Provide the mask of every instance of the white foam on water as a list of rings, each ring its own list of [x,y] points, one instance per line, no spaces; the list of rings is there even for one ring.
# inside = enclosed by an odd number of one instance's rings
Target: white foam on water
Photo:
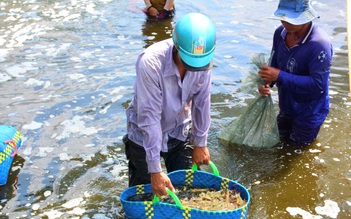
[[[22,154],[28,156],[32,154],[32,147],[26,147],[22,152]]]
[[[87,81],[87,79],[84,74],[74,73],[76,74],[69,74],[69,78],[73,80],[77,80],[81,82]]]
[[[42,99],[40,100],[45,101],[49,100],[54,96],[50,94],[50,95],[43,97],[40,98]]]
[[[329,94],[332,96],[333,95],[337,95],[339,92],[331,90],[329,90]]]
[[[48,190],[49,191],[45,191],[44,194],[44,196],[47,197],[51,195],[52,193],[52,192]]]
[[[127,39],[124,35],[120,35],[116,37],[118,38],[116,39],[123,41],[127,40]]]
[[[322,151],[318,149],[309,149],[309,152],[312,153],[321,153]]]
[[[325,163],[324,159],[322,159],[317,156],[314,157],[315,160],[320,162],[321,163]]]
[[[80,62],[83,60],[81,58],[77,57],[73,57],[69,59],[75,62]]]
[[[30,130],[35,130],[41,128],[43,125],[43,123],[40,123],[33,121],[29,124],[22,125],[24,126],[21,128],[25,129]]]
[[[7,59],[8,51],[8,49],[0,49],[0,62],[1,62]],[[0,37],[0,44],[1,46],[4,42]],[[1,78],[0,80],[1,82]]]
[[[53,151],[54,151],[54,148],[52,147],[40,147],[38,148],[39,150],[38,156],[41,157],[45,157]]]
[[[117,179],[121,180],[120,177],[121,172],[129,170],[128,169],[128,167],[124,165],[114,165],[112,170],[110,171],[113,176],[117,177]]]
[[[40,205],[38,204],[33,204],[32,207],[33,210],[35,211],[39,209],[40,207]]]
[[[331,200],[326,200],[324,201],[325,205],[323,206],[317,206],[315,209],[315,210],[318,215],[314,215],[300,208],[296,207],[288,207],[286,210],[291,214],[289,215],[295,216],[299,215],[302,216],[303,219],[323,219],[325,215],[331,218],[337,218],[338,214],[340,211],[340,209],[337,203]]]
[[[87,51],[88,52],[84,52],[80,54],[80,57],[87,58],[93,58],[93,57],[92,53]]]
[[[58,17],[68,17],[70,15],[70,11],[66,10],[63,10],[59,11],[59,12],[57,16]]]
[[[82,135],[90,135],[98,133],[99,130],[94,127],[85,127],[85,122],[82,120],[93,120],[93,118],[88,116],[75,116],[71,119],[73,120],[66,120],[61,123],[62,126],[64,126],[64,128],[61,134],[56,137],[55,138],[55,139],[60,140],[70,137],[71,134],[78,133]]]
[[[64,18],[63,21],[76,20],[82,16],[79,14],[73,14],[71,15],[70,15]]]
[[[96,145],[94,144],[85,144],[84,147],[88,148],[93,147]]]
[[[84,164],[86,161],[91,161],[93,157],[94,159],[95,155],[96,154],[81,154],[80,157],[83,158],[83,159]]]
[[[86,211],[85,209],[77,207],[76,207],[70,211],[66,212],[69,214],[80,215],[80,216],[84,214]]]
[[[62,207],[69,209],[71,209],[75,207],[78,207],[81,203],[83,200],[83,198],[76,198],[71,200],[70,200],[67,202],[63,204],[62,203]]]
[[[5,82],[10,80],[11,78],[12,77],[7,74],[3,73],[0,72],[0,82]]]
[[[98,213],[100,214],[94,214],[92,218],[93,219],[110,219],[110,217],[108,217],[105,215]]]
[[[57,210],[52,210],[50,211],[42,213],[48,217],[48,219],[52,219],[61,218],[61,217],[64,213]]]
[[[89,3],[86,7],[86,12],[87,12],[93,15],[99,15],[102,13],[100,12],[95,10],[96,5],[92,3]]]
[[[4,20],[4,22],[8,22],[9,20],[9,22],[18,20],[13,16],[10,16]]]
[[[68,161],[72,158],[66,153],[60,153],[58,156],[61,161]]]
[[[22,68],[24,67],[19,65],[16,65],[9,67],[4,70],[11,76],[16,77],[25,77],[22,74],[26,73],[28,71],[24,68]]]
[[[255,40],[258,39],[256,36],[250,34],[248,35],[247,35],[249,39]]]
[[[326,205],[322,206],[317,206],[315,209],[315,210],[318,214],[327,216],[331,218],[337,218],[338,214],[340,211],[340,209],[338,205],[339,204],[334,201],[330,200],[325,200],[324,203]]]
[[[126,87],[122,86],[120,86],[116,88],[109,93],[112,94],[119,94],[122,92],[120,91],[126,90]]]
[[[296,207],[287,207],[286,211],[287,210],[290,214],[290,215],[295,216],[299,215],[302,216],[302,219],[323,219],[323,217],[318,215],[314,215],[309,212],[306,211],[300,208]]]
[[[38,80],[33,78],[29,78],[24,84],[27,86],[39,86],[44,84],[46,82]]]
[[[108,110],[111,106],[110,104],[109,106],[105,107],[101,110],[98,112],[101,114],[106,114]]]
[[[22,96],[17,96],[13,98],[11,99],[13,100],[24,100],[24,97]]]
[[[22,169],[21,168],[20,166],[12,166],[11,169],[12,172],[18,170]]]
[[[66,51],[67,51],[67,50],[71,45],[71,43],[62,43],[59,48],[52,46],[46,49],[46,55],[49,56],[55,57],[56,56],[60,53]]]
[[[109,157],[105,159],[107,160],[103,162],[105,163],[103,164],[111,165],[115,163],[114,159],[110,157]]]

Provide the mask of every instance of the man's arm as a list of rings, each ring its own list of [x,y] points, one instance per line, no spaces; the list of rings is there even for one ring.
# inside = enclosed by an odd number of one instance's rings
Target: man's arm
[[[210,154],[207,147],[207,142],[208,132],[210,125],[211,121],[210,112],[210,100],[211,78],[211,69],[207,73],[206,79],[199,92],[194,95],[193,103],[192,108],[192,123],[191,138],[190,140],[192,145],[194,145],[193,158],[193,162],[200,166],[200,165],[205,164],[209,164],[210,160]]]

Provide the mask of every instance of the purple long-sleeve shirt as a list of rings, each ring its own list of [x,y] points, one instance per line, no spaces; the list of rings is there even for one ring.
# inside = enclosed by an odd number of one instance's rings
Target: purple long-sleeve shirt
[[[180,76],[178,69],[173,60],[172,55],[174,46],[171,38],[152,45],[139,55],[136,64],[136,80],[134,86],[134,97],[126,112],[127,116],[127,130],[129,139],[145,148],[146,154],[146,161],[148,165],[148,171],[152,173],[162,171],[160,156],[160,151],[168,152],[167,143],[169,136],[184,141],[188,135],[189,128],[191,123],[191,132],[190,143],[196,146],[207,146],[207,140],[208,132],[210,125],[210,99],[211,77],[211,70],[191,72],[188,70],[182,82]]]
[[[279,99],[280,112],[287,116],[295,118],[295,121],[302,125],[315,127],[323,123],[329,111],[329,76],[332,63],[332,58],[333,52],[332,45],[327,34],[319,27],[312,23],[308,34],[301,40],[299,44],[290,48],[287,47],[284,40],[288,32],[281,26],[276,29],[274,36],[272,52],[272,59],[271,66],[275,67],[281,70],[275,85],[278,87]]]

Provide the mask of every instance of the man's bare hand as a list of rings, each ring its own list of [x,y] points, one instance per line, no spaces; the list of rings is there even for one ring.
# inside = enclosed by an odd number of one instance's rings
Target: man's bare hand
[[[165,173],[161,172],[157,173],[151,173],[151,182],[152,190],[153,194],[155,194],[159,197],[161,197],[167,195],[166,187],[170,189],[172,191],[174,191],[174,188],[169,178]]]
[[[193,163],[196,163],[198,166],[203,165],[208,165],[210,162],[210,154],[207,147],[206,146],[202,147],[199,146],[195,146],[193,152]]]
[[[266,82],[273,82],[277,81],[280,71],[279,69],[265,65],[264,64],[260,70],[259,69],[259,74],[262,80]]]
[[[259,87],[258,91],[259,89],[260,94],[266,97],[270,94],[270,84],[265,84],[267,85],[263,85],[260,87]]]
[[[149,7],[148,13],[150,16],[157,17],[159,14],[158,10],[156,8],[152,7],[150,9]]]

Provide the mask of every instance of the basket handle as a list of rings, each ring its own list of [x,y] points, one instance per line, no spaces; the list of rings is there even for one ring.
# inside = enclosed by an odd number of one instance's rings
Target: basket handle
[[[166,189],[167,193],[172,197],[176,204],[176,205],[182,209],[183,207],[181,202],[177,196],[174,192],[167,188]],[[159,202],[159,199],[157,195],[154,195],[153,202],[154,204]]]
[[[183,207],[181,202],[175,193],[166,187],[166,190],[168,194],[172,197],[176,204],[176,205],[182,209]],[[215,176],[219,176],[219,173],[218,169],[215,164],[211,161],[210,160],[209,164]],[[157,195],[154,195],[153,202],[154,204],[159,202],[159,199]],[[198,167],[196,163],[192,165],[192,171],[194,171],[198,170]]]
[[[211,161],[210,160],[209,164],[212,170],[214,175],[217,176],[219,176],[219,172],[218,169],[215,164]],[[196,163],[194,164],[193,165],[192,170],[194,171],[198,170],[198,167]]]
[[[17,150],[17,144],[12,140],[7,140],[6,139],[5,144],[10,144],[10,143],[14,146],[14,150],[13,154],[9,155],[12,157],[14,157],[17,153],[18,148]]]

